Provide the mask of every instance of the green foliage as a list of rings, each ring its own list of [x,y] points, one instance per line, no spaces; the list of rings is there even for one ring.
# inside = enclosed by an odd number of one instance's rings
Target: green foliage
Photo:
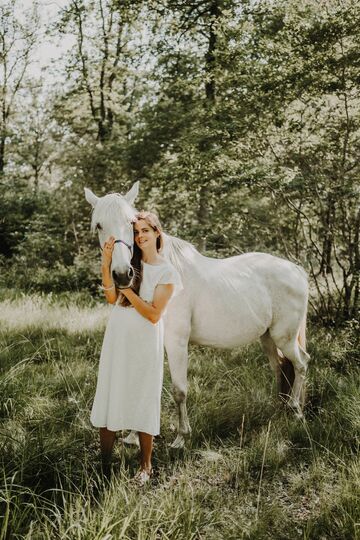
[[[38,200],[32,191],[25,189],[21,183],[17,182],[14,186],[14,190],[10,191],[4,183],[0,185],[0,191],[2,203],[0,209],[0,222],[1,224],[0,237],[1,255],[10,256],[14,253],[16,247],[23,242],[26,232],[26,228],[30,220],[38,208]]]
[[[292,0],[265,1],[258,3],[216,0],[203,2],[108,2],[100,5],[86,0],[66,6],[52,32],[54,37],[69,31],[77,44],[67,58],[62,91],[48,97],[41,113],[34,85],[28,92],[32,99],[20,109],[29,120],[16,129],[21,113],[13,120],[12,163],[4,170],[4,190],[9,188],[14,177],[22,177],[39,190],[38,196],[47,206],[32,201],[29,210],[17,195],[7,195],[0,219],[6,224],[2,233],[3,254],[10,259],[21,287],[30,280],[23,270],[41,268],[37,279],[30,278],[36,289],[50,290],[52,281],[46,277],[46,267],[52,265],[56,291],[70,287],[94,287],[93,264],[87,278],[80,261],[95,259],[96,240],[88,238],[90,212],[82,191],[86,185],[100,196],[110,191],[125,192],[136,179],[142,183],[137,207],[157,210],[166,231],[192,241],[206,254],[219,257],[257,250],[279,254],[304,265],[312,282],[311,309],[318,319],[331,326],[357,319],[360,293],[359,244],[359,101],[357,89],[360,78],[359,0],[321,4],[312,0],[302,3]],[[25,239],[33,253],[24,255],[21,242]],[[49,243],[53,246],[46,261],[41,254]],[[52,197],[40,188],[50,181]]]

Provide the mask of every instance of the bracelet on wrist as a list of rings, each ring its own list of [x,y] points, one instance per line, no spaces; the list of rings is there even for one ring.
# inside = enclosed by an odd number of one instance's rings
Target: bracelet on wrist
[[[116,287],[115,286],[113,283],[110,287],[106,287],[103,285],[99,285],[99,288],[104,291],[107,291],[112,289]]]

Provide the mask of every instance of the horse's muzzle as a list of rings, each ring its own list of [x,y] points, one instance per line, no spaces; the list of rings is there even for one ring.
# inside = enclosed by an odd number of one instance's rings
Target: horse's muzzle
[[[133,279],[134,273],[133,267],[129,267],[127,271],[125,273],[121,273],[114,270],[112,272],[113,281],[117,287],[122,288],[130,287]]]

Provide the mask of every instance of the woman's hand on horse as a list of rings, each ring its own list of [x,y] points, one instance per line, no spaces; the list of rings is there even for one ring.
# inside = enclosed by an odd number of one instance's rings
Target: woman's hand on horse
[[[110,236],[107,241],[105,241],[102,252],[102,265],[106,266],[110,266],[112,258],[112,255],[114,247],[115,238],[112,236]]]

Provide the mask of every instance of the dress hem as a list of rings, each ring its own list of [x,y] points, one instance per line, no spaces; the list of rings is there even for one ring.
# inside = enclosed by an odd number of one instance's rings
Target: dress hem
[[[135,426],[129,427],[130,426],[124,427],[117,427],[115,428],[108,425],[100,425],[96,424],[96,426],[92,421],[91,423],[94,428],[106,428],[111,431],[122,431],[127,430],[146,433],[153,436],[158,436],[160,433],[160,431],[155,432],[155,433],[140,427],[133,427]]]

